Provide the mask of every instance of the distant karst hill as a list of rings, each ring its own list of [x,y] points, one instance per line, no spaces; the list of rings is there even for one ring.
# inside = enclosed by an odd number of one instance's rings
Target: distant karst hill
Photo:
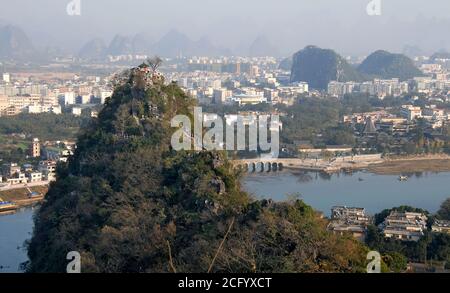
[[[223,49],[215,46],[208,37],[203,37],[196,41],[193,40],[184,34],[176,30],[171,30],[160,39],[160,40],[156,42],[152,48],[152,51],[156,54],[167,57],[186,56],[212,56],[229,55],[231,54],[229,50]]]
[[[450,53],[448,52],[436,52],[438,53],[434,53],[431,57],[430,55],[430,61],[433,62],[439,61],[442,60],[450,60]]]
[[[78,54],[80,58],[87,59],[103,59],[105,56],[107,49],[107,47],[103,40],[99,38],[96,38],[88,42],[80,49],[79,54]]]
[[[332,50],[328,49],[323,49],[313,46],[309,46],[294,54],[292,58],[291,78],[291,82],[300,81],[308,82],[311,88],[320,89],[326,89],[329,82],[337,80],[341,82],[352,81],[358,82],[378,78],[385,79],[398,78],[401,80],[406,80],[418,76],[424,75],[414,64],[412,60],[406,56],[401,54],[395,54],[380,50],[375,52],[370,55],[356,68],[351,65],[342,57]],[[288,59],[282,63],[284,67],[288,64]]]
[[[406,80],[418,76],[422,76],[423,74],[414,64],[412,60],[406,56],[402,54],[395,54],[382,50],[378,50],[370,55],[359,65],[358,69],[360,72],[374,77],[386,79],[394,78],[398,78],[401,80]]]
[[[249,56],[255,57],[272,56],[279,56],[279,52],[276,47],[272,44],[266,36],[258,36],[252,43],[249,48]]]
[[[23,30],[15,26],[9,25],[4,26],[0,26],[0,59],[15,59],[19,60],[32,58],[36,54],[35,50],[31,41],[28,37]]]
[[[291,74],[291,82],[302,81],[308,82],[311,88],[320,89],[326,89],[329,82],[333,80],[343,81],[359,81],[364,80],[364,77],[341,56],[332,50],[328,49],[324,49],[314,46],[308,46],[293,55]]]

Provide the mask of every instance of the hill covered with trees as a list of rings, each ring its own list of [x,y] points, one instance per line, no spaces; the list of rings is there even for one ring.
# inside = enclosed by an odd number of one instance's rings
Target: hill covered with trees
[[[315,46],[308,46],[293,55],[291,63],[289,64],[287,59],[280,64],[285,70],[291,64],[291,81],[294,82],[301,81],[308,82],[309,86],[314,89],[327,89],[327,86],[330,81],[337,81],[342,82],[353,81],[358,82],[370,80],[377,78],[386,79],[397,78],[404,80],[419,76],[423,76],[423,73],[417,68],[412,60],[403,54],[395,54],[381,50],[376,51],[370,55],[356,68],[351,65],[341,56],[332,50],[319,48]]]
[[[192,115],[193,102],[175,83],[165,84],[162,78],[147,65],[143,64],[122,76],[113,94],[95,120],[79,135],[76,153],[67,164],[59,166],[56,182],[51,185],[45,201],[35,217],[35,227],[32,238],[28,245],[29,262],[25,268],[30,272],[65,272],[67,264],[66,255],[71,251],[81,252],[81,272],[360,272],[365,270],[367,248],[350,237],[334,235],[326,230],[326,222],[310,207],[299,200],[277,203],[267,200],[256,200],[241,190],[238,171],[233,168],[223,152],[174,151],[169,142],[175,129],[170,126],[170,119],[178,114]]]
[[[423,75],[421,71],[416,67],[411,59],[406,56],[402,54],[395,54],[382,50],[378,50],[370,55],[359,65],[358,69],[361,73],[380,78],[387,79],[394,78],[398,78],[401,80],[406,80],[415,77]]]
[[[335,80],[342,82],[349,81],[361,81],[365,78],[341,56],[332,50],[319,48],[315,46],[308,46],[293,55],[291,74],[291,82],[302,81],[307,82],[311,88],[320,89],[326,89],[329,82]]]

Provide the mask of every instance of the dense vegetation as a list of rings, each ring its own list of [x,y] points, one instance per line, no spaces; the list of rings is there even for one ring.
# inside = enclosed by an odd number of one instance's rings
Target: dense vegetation
[[[362,73],[379,78],[385,79],[398,78],[401,80],[406,80],[415,77],[423,75],[421,71],[416,67],[411,59],[404,55],[400,54],[393,54],[382,50],[378,50],[370,55],[362,62],[358,68],[358,70]]]
[[[89,119],[87,118],[77,117],[71,114],[64,114],[58,115],[50,113],[34,114],[24,114],[26,113],[15,116],[8,116],[0,117],[0,134],[8,135],[11,134],[24,134],[28,137],[37,137],[42,140],[54,140],[75,139],[79,129],[87,123]]]
[[[280,68],[286,69],[290,65],[292,66],[291,75],[291,81],[303,81],[308,82],[310,88],[326,90],[330,81],[338,81],[342,82],[351,81],[359,81],[370,80],[374,78],[379,78],[386,79],[397,78],[404,80],[423,75],[421,71],[414,65],[413,61],[406,56],[401,54],[394,54],[381,50],[376,51],[370,55],[356,68],[352,67],[345,59],[332,50],[328,49],[323,49],[313,46],[308,46],[294,54],[292,58],[283,60],[280,64]]]
[[[326,89],[330,81],[337,80],[342,82],[349,81],[361,81],[365,78],[342,57],[332,50],[328,49],[323,49],[313,46],[308,46],[294,54],[292,63],[291,78],[291,82],[299,81],[303,81],[307,82],[311,88],[318,89]]]
[[[283,70],[290,71],[292,67],[293,61],[292,57],[287,57],[289,58],[284,58],[284,59],[280,61],[279,65],[279,69]]]
[[[35,219],[35,227],[28,251],[30,262],[26,265],[29,272],[64,272],[67,264],[66,255],[69,251],[80,251],[83,272],[328,272],[356,272],[365,270],[367,248],[354,239],[334,235],[326,231],[326,221],[320,218],[313,209],[299,200],[275,204],[268,200],[256,201],[240,189],[239,177],[222,152],[208,152],[174,151],[170,146],[171,133],[170,120],[176,114],[190,115],[193,103],[175,83],[166,85],[152,75],[150,86],[141,70],[134,69],[124,83],[119,84],[99,115],[79,137],[77,151],[68,164],[59,167],[57,181],[52,184],[46,198]]]
[[[443,202],[438,212],[437,211],[437,216],[439,219],[446,220],[450,221],[450,198],[447,199],[447,200]]]

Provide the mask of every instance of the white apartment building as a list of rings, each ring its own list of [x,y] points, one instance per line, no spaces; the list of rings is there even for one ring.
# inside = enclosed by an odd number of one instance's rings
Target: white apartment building
[[[381,98],[388,96],[401,96],[401,95],[409,92],[409,86],[407,82],[401,82],[396,78],[388,80],[375,79],[371,81],[361,83],[351,82],[343,82],[331,81],[328,85],[327,91],[330,95],[338,97],[348,94],[356,92],[367,93],[374,96]]]
[[[101,103],[104,104],[107,98],[111,97],[112,95],[112,91],[108,90],[102,90],[101,92],[100,90],[100,95]]]
[[[405,118],[409,121],[411,121],[422,117],[422,109],[419,107],[414,106],[410,105],[403,105],[401,109],[401,116]]]
[[[39,95],[31,95],[29,96],[12,96],[8,97],[9,108],[10,107],[14,107],[21,110],[25,108],[30,105],[40,105],[41,101],[41,96]]]
[[[11,82],[10,75],[9,73],[3,73],[3,82],[8,83],[10,83]]]
[[[7,179],[8,184],[12,185],[23,184],[28,183],[28,179],[26,175],[27,174],[21,173],[17,173],[12,177]]]
[[[64,104],[67,105],[72,105],[76,103],[76,96],[75,92],[71,91],[69,91],[64,93]]]
[[[82,108],[78,107],[74,107],[73,109],[72,107],[72,114],[76,116],[81,116],[82,112]]]
[[[27,173],[28,181],[28,182],[32,183],[34,182],[38,182],[42,181],[42,174],[41,172],[33,171],[35,172],[31,172]]]
[[[231,98],[233,93],[232,92],[231,90],[228,90],[224,88],[220,88],[222,89],[214,89],[213,94],[213,99],[215,103],[220,104]]]
[[[48,181],[52,181],[56,180],[56,163],[55,161],[47,160],[48,161],[43,161],[39,162],[38,169],[38,171],[42,173],[42,174]]]
[[[424,214],[420,213],[406,212],[401,212],[393,211],[385,220],[383,224],[382,224],[384,236],[387,238],[392,238],[404,241],[417,241],[423,236],[426,229],[427,222],[427,218]]]
[[[51,106],[35,105],[31,105],[27,107],[27,113],[33,114],[48,113],[52,113],[58,115],[60,115],[62,112],[61,106]]]
[[[91,101],[91,94],[89,93],[83,93],[85,94],[81,94],[76,98],[78,98],[78,102],[81,104],[89,104]]]

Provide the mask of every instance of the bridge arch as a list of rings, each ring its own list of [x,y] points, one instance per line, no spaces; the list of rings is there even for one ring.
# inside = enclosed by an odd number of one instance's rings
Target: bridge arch
[[[264,172],[264,163],[262,162],[259,162],[255,163],[255,172]]]
[[[274,171],[278,171],[278,165],[275,161],[274,163],[271,163],[271,170]]]

